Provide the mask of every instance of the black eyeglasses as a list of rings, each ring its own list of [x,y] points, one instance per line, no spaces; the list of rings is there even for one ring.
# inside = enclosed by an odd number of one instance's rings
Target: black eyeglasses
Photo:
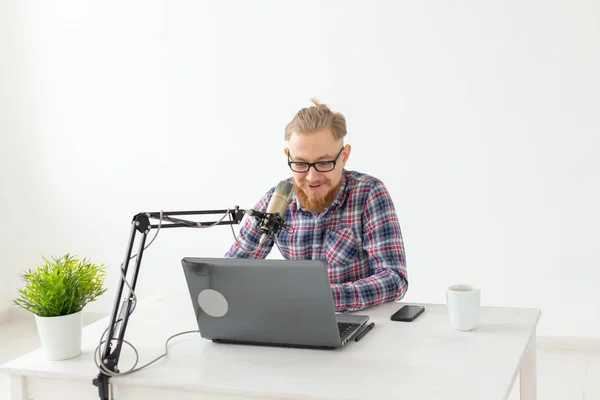
[[[317,172],[329,172],[336,168],[337,161],[345,147],[344,145],[337,155],[334,160],[326,161],[321,161],[313,163],[301,162],[295,162],[290,160],[290,155],[288,151],[288,164],[292,171],[302,173],[307,173],[312,165]]]

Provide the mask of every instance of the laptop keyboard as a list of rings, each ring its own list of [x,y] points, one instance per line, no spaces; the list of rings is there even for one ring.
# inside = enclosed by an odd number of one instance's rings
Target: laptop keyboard
[[[348,323],[343,323],[339,322],[338,324],[339,334],[340,332],[340,337],[343,338],[349,334],[356,326],[358,324]]]

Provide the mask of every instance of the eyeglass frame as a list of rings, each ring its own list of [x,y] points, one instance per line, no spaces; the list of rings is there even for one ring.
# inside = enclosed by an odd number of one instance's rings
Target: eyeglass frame
[[[339,158],[346,146],[344,145],[339,152],[336,157],[332,160],[327,160],[319,161],[312,163],[304,162],[290,161],[291,156],[288,148],[288,165],[293,172],[300,173],[308,173],[312,167],[318,172],[324,173],[325,172],[329,172],[333,171],[336,167]],[[331,169],[324,171],[318,169],[316,165],[322,163],[332,163],[333,167]],[[292,164],[301,164],[308,165],[307,171],[297,171],[292,168]]]

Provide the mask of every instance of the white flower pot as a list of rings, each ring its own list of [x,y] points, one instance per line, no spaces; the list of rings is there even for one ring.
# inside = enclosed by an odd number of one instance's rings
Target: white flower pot
[[[82,353],[82,330],[83,324],[82,311],[65,316],[51,317],[42,317],[35,315],[36,322],[42,346],[46,355],[47,359],[53,361],[70,359],[76,357]]]

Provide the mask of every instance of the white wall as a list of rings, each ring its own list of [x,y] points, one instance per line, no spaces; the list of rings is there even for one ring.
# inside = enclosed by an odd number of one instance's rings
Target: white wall
[[[28,40],[28,33],[21,26],[23,19],[18,2],[0,2],[0,9],[0,208],[2,212],[2,226],[0,230],[0,313],[7,310],[11,307],[10,301],[17,295],[15,288],[20,284],[18,274],[27,263],[36,262],[39,256],[33,253],[35,246],[46,240],[45,235],[38,229],[46,224],[46,215],[43,211],[44,202],[42,192],[38,191],[39,169],[38,156],[43,153],[36,139],[39,135],[40,129],[32,115],[35,105],[31,96],[34,84],[31,73],[30,53],[26,47]]]
[[[23,254],[74,252],[110,265],[110,293],[89,309],[106,311],[112,306],[118,266],[125,251],[131,216],[146,210],[213,209],[238,205],[248,209],[271,186],[289,175],[282,151],[284,125],[314,95],[347,115],[353,153],[348,167],[381,177],[393,194],[405,237],[410,278],[408,301],[443,302],[446,285],[467,280],[482,285],[485,304],[542,307],[541,334],[600,337],[600,300],[594,291],[600,278],[598,257],[600,185],[597,178],[600,123],[596,115],[600,105],[600,8],[594,1],[460,2],[433,4],[416,0],[401,2],[303,1],[301,6],[283,2],[163,2],[82,4],[78,2],[24,4],[21,17],[26,35],[12,38],[24,41],[29,55],[19,59],[21,43],[8,44],[11,56],[28,72],[17,87],[30,88],[36,99],[18,105],[26,120],[9,119],[0,129],[17,127],[11,138],[31,137],[36,140],[9,155],[8,163],[21,162],[28,167],[15,173],[29,187],[8,205],[27,216],[27,195],[38,195],[30,201],[45,224],[36,229],[35,238],[12,238],[22,251],[9,253],[8,264],[18,266]],[[138,289],[141,297],[158,291],[186,290],[179,260],[184,256],[221,256],[232,241],[230,230],[221,226],[208,232],[191,230],[164,231],[146,253]]]

